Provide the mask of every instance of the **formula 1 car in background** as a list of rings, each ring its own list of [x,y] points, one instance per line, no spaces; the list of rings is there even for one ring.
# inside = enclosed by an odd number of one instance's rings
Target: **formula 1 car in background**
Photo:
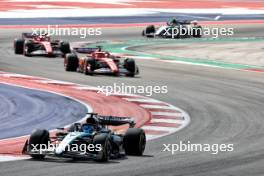
[[[101,162],[105,162],[111,159],[115,159],[123,156],[130,155],[142,156],[145,149],[146,139],[144,129],[134,128],[135,124],[131,118],[126,117],[106,116],[102,116],[91,112],[90,115],[83,124],[77,123],[72,124],[68,129],[61,128],[54,137],[51,137],[48,131],[39,129],[34,131],[26,142],[22,152],[24,154],[30,155],[34,159],[42,159],[46,156],[60,157],[64,158],[81,159],[92,159]],[[125,134],[119,134],[115,133],[108,128],[108,126],[117,126],[124,125],[126,124],[130,125]],[[51,144],[56,144],[56,147],[43,147]]]
[[[69,43],[67,42],[62,41],[58,40],[51,40],[50,36],[45,35],[41,35],[29,33],[22,33],[22,37],[14,40],[14,53],[17,54],[23,54],[26,56],[45,56],[52,57],[59,56],[63,56],[66,54],[71,52]]]
[[[122,62],[120,57],[116,56],[113,55],[106,51],[102,51],[101,47],[99,46],[95,48],[79,47],[73,48],[73,53],[69,54],[67,54],[64,60],[64,66],[66,71],[77,71],[83,73],[87,75],[101,74],[116,75],[116,76],[123,75],[131,77],[133,77],[138,74],[139,74],[139,70],[134,60],[134,59],[129,58],[125,58]],[[83,54],[85,55],[80,55]]]
[[[154,38],[152,37],[169,38],[186,38],[190,37],[201,38],[203,33],[202,28],[200,25],[198,25],[197,21],[186,21],[188,20],[181,21],[174,19],[173,19],[165,25],[163,25],[159,27],[155,27],[154,25],[150,25],[145,28],[142,32],[142,36],[149,37]]]

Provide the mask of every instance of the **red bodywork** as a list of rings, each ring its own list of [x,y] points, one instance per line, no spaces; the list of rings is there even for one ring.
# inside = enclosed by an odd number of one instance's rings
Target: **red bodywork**
[[[87,57],[90,58],[94,59],[97,63],[99,63],[103,65],[107,65],[111,70],[112,73],[115,74],[119,72],[119,68],[118,66],[119,62],[119,58],[110,54],[109,52],[102,51],[99,49],[92,52],[89,52],[86,57],[80,57],[78,60],[79,70],[83,71],[86,70],[90,70],[91,67],[90,66],[88,62],[87,64]],[[67,60],[64,60],[64,65],[68,65]]]
[[[52,46],[51,45],[51,41],[50,37],[46,36],[36,36],[32,38],[34,43],[37,43],[43,45],[45,49],[48,54],[52,54],[53,52]]]
[[[111,56],[109,52],[95,51],[97,52],[93,52],[91,55],[92,58],[98,61],[105,62],[110,68],[114,73],[118,72],[118,68],[113,58],[111,58]]]

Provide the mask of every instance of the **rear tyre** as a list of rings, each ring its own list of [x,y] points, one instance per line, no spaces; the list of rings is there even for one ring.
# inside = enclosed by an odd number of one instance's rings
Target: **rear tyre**
[[[133,128],[129,128],[125,134],[123,141],[123,145],[126,153],[128,155],[132,155],[141,156],[143,153],[145,149],[146,142],[146,138],[145,133],[143,129]]]
[[[154,25],[150,25],[146,27],[145,34],[148,34],[155,33],[155,26]]]
[[[23,54],[24,50],[24,39],[15,39],[14,42],[14,53],[17,54]]]
[[[71,45],[67,42],[61,42],[60,45],[60,49],[64,56],[69,53],[71,53],[70,46]]]
[[[95,161],[100,162],[107,162],[109,160],[111,152],[111,146],[108,134],[106,133],[101,133],[103,134],[99,134],[95,136],[94,135],[93,143],[95,146],[99,144],[101,145],[101,152],[100,150],[97,154],[97,159],[96,157]]]
[[[29,146],[29,151],[34,150],[32,149],[37,149],[39,150],[40,148],[41,143],[42,145],[46,145],[47,148],[48,146],[48,144],[50,140],[49,136],[49,132],[46,130],[40,129],[38,129],[34,131],[31,135],[28,142]],[[45,156],[45,154],[31,154],[30,156],[34,159],[43,159]]]
[[[200,26],[195,26],[197,27],[193,27],[192,31],[193,29],[192,33],[193,31],[193,37],[197,38],[201,38],[202,36],[203,31],[202,33],[202,27]]]
[[[128,58],[124,60],[124,68],[128,70],[129,73],[125,74],[127,75],[125,76],[134,77],[137,70],[136,63],[135,65],[135,60],[130,58]]]
[[[147,26],[145,30],[142,32],[144,32],[144,36],[151,38],[153,38],[156,30],[154,25],[149,25],[151,26]]]
[[[75,54],[66,54],[65,63],[65,70],[68,71],[76,71],[78,67],[79,63],[78,58]]]

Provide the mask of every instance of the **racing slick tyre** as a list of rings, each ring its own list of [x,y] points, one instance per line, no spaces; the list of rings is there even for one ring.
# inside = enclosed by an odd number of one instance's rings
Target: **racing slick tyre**
[[[151,26],[147,26],[145,32],[145,34],[155,33],[155,26],[153,25],[149,25]]]
[[[143,153],[145,149],[146,143],[146,138],[145,133],[143,129],[133,128],[129,128],[125,134],[124,136],[123,143],[124,148],[127,155],[132,155],[141,156]]]
[[[135,63],[134,59],[128,58],[124,60],[124,68],[128,70],[130,72],[126,74],[126,76],[133,77],[134,77],[137,70],[137,67]]]
[[[111,153],[111,146],[109,138],[109,135],[107,133],[103,133],[101,134],[95,135],[93,139],[93,143],[95,146],[99,144],[101,145],[101,150],[96,154],[97,156],[95,160],[95,161],[100,162],[107,162],[109,160]]]
[[[34,46],[33,42],[29,40],[30,41],[26,41],[24,44],[24,56],[26,56],[30,57],[32,55],[30,54],[33,50],[34,52]]]
[[[60,45],[60,49],[63,54],[63,56],[64,56],[69,53],[71,53],[70,44],[67,42],[61,42]]]
[[[49,132],[46,130],[40,129],[38,129],[34,131],[31,135],[28,142],[29,147],[29,151],[33,150],[31,149],[40,149],[40,145],[43,144],[47,146],[45,147],[47,147],[50,140],[49,136]],[[45,154],[30,154],[30,156],[34,159],[43,159],[45,156]],[[33,147],[34,145],[34,148]]]
[[[200,26],[195,26],[197,27],[193,27],[192,31],[193,29],[192,33],[193,31],[193,37],[196,38],[201,38],[202,36],[202,27]]]
[[[65,61],[66,59],[65,64],[65,70],[68,71],[76,71],[78,67],[79,63],[78,58],[75,54],[66,54]]]
[[[17,54],[23,54],[24,50],[24,41],[25,43],[24,39],[15,39],[14,44],[14,53]]]
[[[95,69],[96,63],[95,59],[89,58],[85,61],[83,72],[85,75],[93,75],[93,73],[92,73]],[[87,68],[89,64],[90,68],[90,69]]]
[[[149,25],[151,26],[147,26],[146,28],[142,33],[142,35],[150,38],[153,38],[154,36],[154,34],[156,30],[154,25]],[[144,32],[144,35],[143,34]]]

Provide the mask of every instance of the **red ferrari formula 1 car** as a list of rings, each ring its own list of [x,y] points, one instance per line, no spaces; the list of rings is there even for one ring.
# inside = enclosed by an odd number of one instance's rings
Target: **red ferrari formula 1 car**
[[[51,40],[50,36],[44,35],[40,35],[29,33],[22,33],[22,37],[14,40],[14,50],[15,54],[23,54],[26,56],[46,56],[50,57],[61,56],[66,56],[64,55],[71,52],[69,43],[58,40]]]
[[[64,62],[64,66],[66,71],[77,71],[83,73],[87,75],[101,74],[116,75],[116,76],[123,75],[131,77],[133,77],[138,74],[139,74],[139,70],[134,60],[130,58],[126,58],[122,60],[121,59],[120,57],[112,55],[108,52],[104,51],[102,51],[101,47],[91,48],[83,47],[85,48],[75,48],[73,49],[73,53],[69,54],[66,55]],[[85,54],[83,55],[81,57],[81,54]]]

